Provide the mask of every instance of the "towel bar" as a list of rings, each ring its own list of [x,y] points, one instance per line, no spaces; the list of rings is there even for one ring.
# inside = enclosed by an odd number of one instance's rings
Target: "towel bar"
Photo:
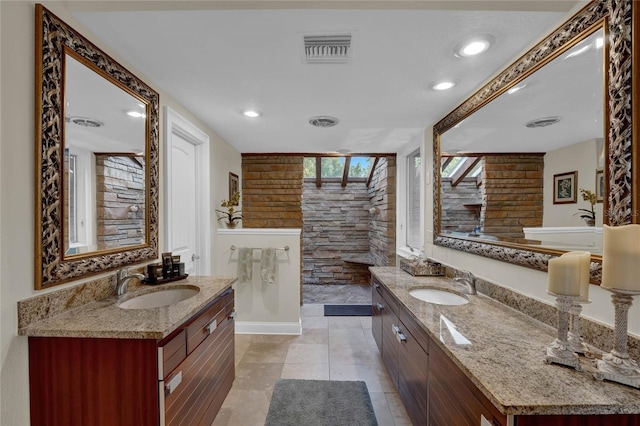
[[[289,246],[285,246],[282,248],[276,248],[276,250],[282,250],[287,251],[289,250]],[[234,245],[233,244],[230,248],[232,251],[237,249],[238,248]],[[257,250],[262,250],[262,248],[260,247],[252,247],[252,249]]]

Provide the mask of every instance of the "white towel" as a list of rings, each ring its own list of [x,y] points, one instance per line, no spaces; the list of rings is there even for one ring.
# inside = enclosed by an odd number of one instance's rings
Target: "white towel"
[[[277,265],[276,250],[275,248],[267,248],[262,250],[261,267],[261,278],[264,283],[274,283],[275,281],[276,269]]]
[[[251,282],[253,278],[252,274],[253,266],[253,249],[244,247],[238,249],[238,281],[241,283]]]

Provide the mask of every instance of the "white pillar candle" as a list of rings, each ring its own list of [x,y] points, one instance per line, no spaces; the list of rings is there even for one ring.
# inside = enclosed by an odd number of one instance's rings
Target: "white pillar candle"
[[[573,296],[580,296],[580,258],[577,256],[570,256],[562,257],[562,256],[548,260],[548,291],[555,294]]]
[[[590,271],[591,253],[586,251],[573,251],[565,253],[560,257],[575,256],[579,257],[580,261],[580,279],[580,301],[588,301],[589,295],[590,275]]]
[[[602,283],[603,287],[629,290],[640,291],[640,225],[635,224],[613,227],[604,224],[603,229]]]

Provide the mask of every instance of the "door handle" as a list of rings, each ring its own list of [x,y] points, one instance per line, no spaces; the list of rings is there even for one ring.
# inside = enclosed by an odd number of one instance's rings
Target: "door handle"
[[[200,256],[199,256],[194,253],[193,255],[192,253],[191,259],[194,263],[195,261],[200,259]]]

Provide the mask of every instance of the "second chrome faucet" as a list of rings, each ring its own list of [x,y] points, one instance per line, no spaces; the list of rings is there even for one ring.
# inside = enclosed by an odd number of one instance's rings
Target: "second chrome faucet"
[[[469,271],[464,270],[456,273],[456,275],[453,279],[454,281],[463,285],[464,289],[463,293],[471,295],[477,294],[476,287],[476,279],[474,275]]]

